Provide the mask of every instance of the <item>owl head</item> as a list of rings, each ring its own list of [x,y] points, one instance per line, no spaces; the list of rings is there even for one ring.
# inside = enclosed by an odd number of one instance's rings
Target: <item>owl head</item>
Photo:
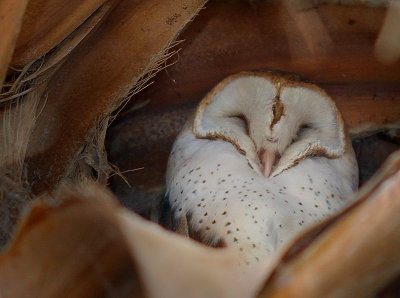
[[[263,73],[243,72],[227,78],[217,85],[200,103],[197,108],[193,125],[193,133],[199,138],[219,139],[232,143],[247,159],[250,167],[267,177],[275,176],[297,164],[302,159],[314,156],[323,156],[329,158],[336,158],[344,155],[346,144],[346,136],[342,118],[332,99],[322,90],[315,85],[291,79],[286,76]]]

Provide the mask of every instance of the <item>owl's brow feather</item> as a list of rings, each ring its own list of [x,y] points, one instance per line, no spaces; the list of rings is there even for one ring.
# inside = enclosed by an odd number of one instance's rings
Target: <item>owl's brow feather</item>
[[[276,123],[279,122],[279,121],[284,114],[285,116],[285,112],[283,104],[280,99],[281,88],[281,84],[279,82],[277,90],[278,88],[277,94],[274,99],[273,108],[272,106],[273,115],[273,119],[270,125],[270,127],[271,131],[272,131]]]

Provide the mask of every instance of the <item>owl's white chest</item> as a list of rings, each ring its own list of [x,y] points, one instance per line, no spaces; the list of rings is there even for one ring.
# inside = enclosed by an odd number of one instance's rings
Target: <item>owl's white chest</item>
[[[342,209],[348,203],[347,199],[353,194],[355,184],[342,177],[337,171],[355,171],[344,159],[310,158],[302,161],[296,166],[285,171],[276,177],[268,179],[258,174],[250,168],[245,157],[240,154],[229,142],[196,139],[189,129],[182,132],[175,145],[169,161],[167,176],[168,193],[170,202],[177,218],[190,214],[191,226],[205,236],[204,241],[214,244],[221,239],[228,247],[236,248],[242,252],[246,263],[251,264],[272,253],[285,244],[307,227],[318,222]]]

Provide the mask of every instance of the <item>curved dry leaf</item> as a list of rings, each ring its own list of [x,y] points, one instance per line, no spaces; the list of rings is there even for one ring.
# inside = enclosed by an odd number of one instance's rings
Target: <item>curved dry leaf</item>
[[[53,1],[43,0],[31,0],[28,4],[26,12],[24,16],[21,31],[18,37],[12,61],[13,65],[23,66],[35,60],[44,55],[63,40],[79,26],[107,0],[72,0],[68,1],[58,0]]]
[[[107,2],[93,14],[77,29],[67,38],[57,46],[57,48],[45,57],[34,62],[27,64],[18,75],[15,80],[3,84],[9,88],[7,91],[0,94],[0,105],[16,99],[23,99],[25,95],[30,93],[34,90],[39,88],[39,86],[44,85],[46,86],[53,73],[56,69],[74,49],[102,20],[107,13],[115,6],[115,2]],[[29,88],[25,89],[28,84]],[[39,96],[40,99],[42,93]]]
[[[180,31],[193,17],[204,4],[205,0],[143,1],[138,3],[128,0],[124,0],[113,10],[103,24],[76,49],[50,80],[47,98],[47,104],[39,117],[37,125],[31,137],[28,155],[28,168],[35,192],[51,189],[65,174],[74,157],[83,145],[86,136],[99,120],[117,107],[121,99],[146,75],[155,71],[163,57],[166,50]]]
[[[50,69],[57,65],[65,59],[75,48],[94,28],[100,24],[103,19],[112,9],[116,5],[116,1],[109,1],[104,4],[94,13],[78,28],[65,40],[58,46],[56,50],[51,53],[46,59],[43,66],[39,68],[39,69],[23,79],[21,82],[23,83],[36,78],[46,73]]]
[[[137,270],[121,233],[117,227],[113,213],[117,208],[114,202],[95,198],[91,201],[85,200],[68,192],[63,194],[63,202],[60,206],[50,207],[43,203],[36,203],[28,215],[23,221],[15,238],[9,246],[0,257],[0,296],[5,297],[96,297],[103,296],[124,297],[143,296],[143,288],[137,274]]]
[[[63,190],[55,199],[63,201],[60,205],[52,207],[42,202],[37,202],[20,226],[18,233],[9,246],[0,257],[0,295],[7,297],[95,297],[107,295],[113,297],[134,297],[138,296],[155,297],[252,297],[262,276],[258,271],[244,275],[237,266],[238,254],[227,249],[213,249],[173,233],[130,212],[119,207],[106,189],[95,185],[90,185],[74,192]]]
[[[389,158],[385,166],[357,195],[358,201],[352,206],[326,224],[316,228],[314,237],[310,238],[298,247],[299,241],[292,246],[292,250],[283,259],[260,293],[261,297],[360,297],[371,296],[377,293],[400,273],[400,232],[400,219],[398,215],[400,211],[400,151]]]
[[[0,2],[0,68],[0,87],[1,87],[7,71],[9,63],[10,62],[20,28],[22,23],[22,19],[25,11],[28,0],[4,0]]]
[[[252,272],[244,274],[238,265],[239,256],[235,252],[228,249],[217,249],[204,246],[190,239],[168,231],[153,223],[146,221],[127,211],[122,211],[118,213],[119,223],[137,263],[142,278],[145,282],[149,297],[251,297],[255,294],[257,287],[264,275]],[[260,273],[269,269],[268,264],[263,264]]]

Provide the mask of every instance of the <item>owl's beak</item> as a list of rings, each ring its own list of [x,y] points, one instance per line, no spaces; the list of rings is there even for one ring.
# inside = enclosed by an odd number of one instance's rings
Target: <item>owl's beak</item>
[[[271,171],[276,159],[277,154],[275,152],[271,152],[266,150],[262,150],[260,153],[259,157],[263,167],[262,171],[264,176],[267,178],[269,178]]]

